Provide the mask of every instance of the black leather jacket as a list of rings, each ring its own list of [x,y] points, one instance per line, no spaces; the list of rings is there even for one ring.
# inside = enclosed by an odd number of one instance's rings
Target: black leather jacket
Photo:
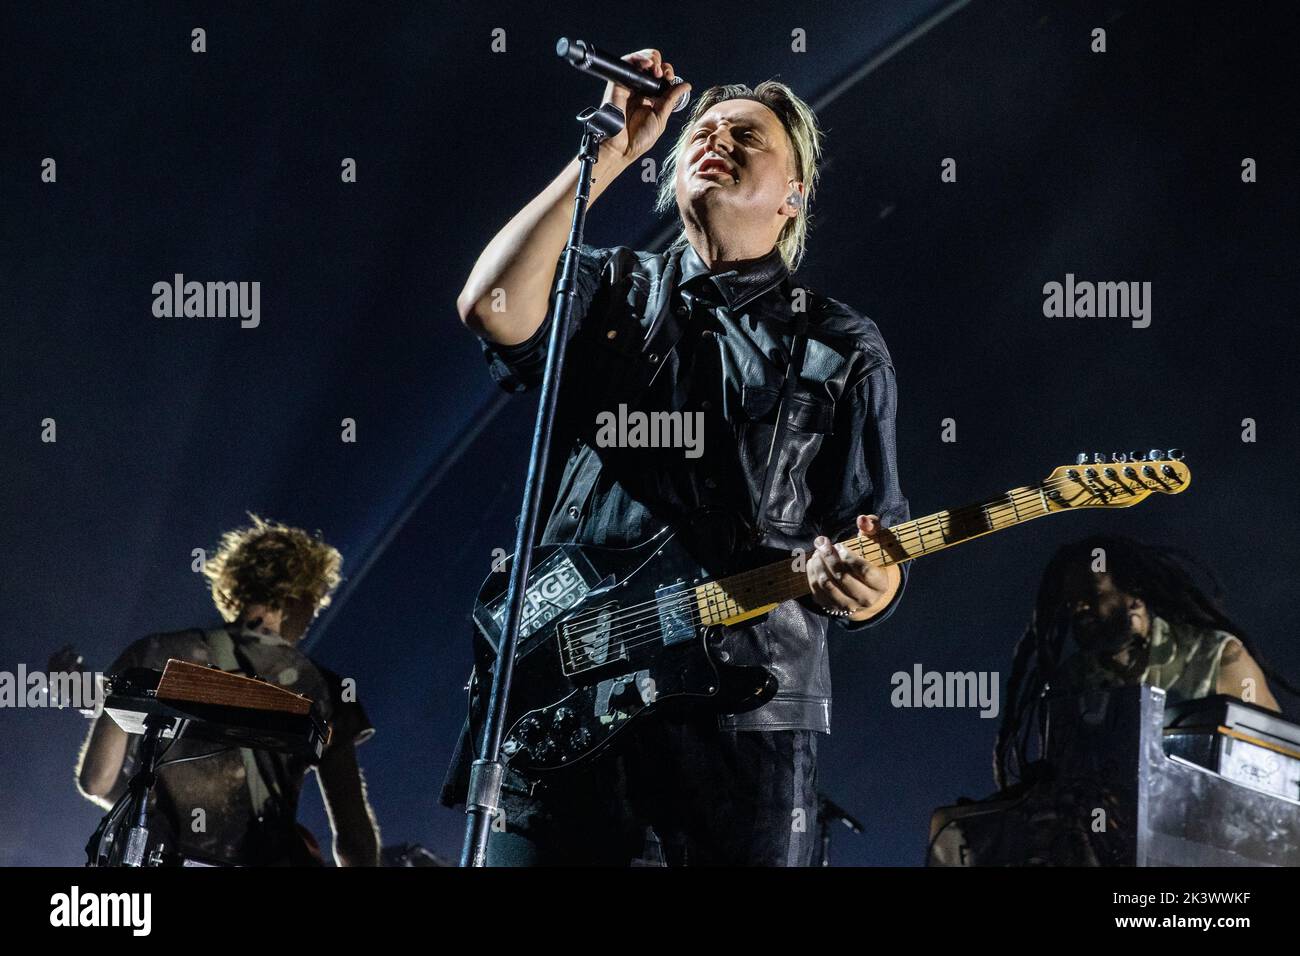
[[[815,536],[849,537],[858,514],[878,514],[886,528],[909,519],[906,499],[898,486],[894,433],[894,369],[877,325],[850,307],[795,285],[777,250],[734,271],[711,275],[690,245],[660,253],[582,246],[565,374],[544,501],[551,505],[542,542],[571,541],[614,546],[635,544],[667,524],[689,527],[703,515],[725,515],[722,534],[713,525],[700,546],[715,549],[710,561],[725,572],[728,552],[752,543],[769,549],[810,551]],[[721,647],[734,663],[758,663],[774,673],[780,688],[774,699],[750,713],[722,715],[722,725],[740,730],[831,730],[831,682],[826,641],[829,619],[810,602],[788,601],[759,622],[730,628]],[[703,454],[690,459],[680,450],[599,448],[594,424],[600,411],[616,411],[620,403],[645,410],[701,411],[706,424]],[[779,457],[764,532],[754,531],[781,386],[788,372],[797,309],[806,316],[809,343]],[[540,384],[552,315],[531,339],[513,347],[483,343],[492,374],[502,387],[517,393]],[[849,629],[874,626],[892,614],[898,598],[882,614]]]
[[[639,542],[666,524],[711,528],[698,542],[721,572],[730,553],[755,542],[766,548],[809,551],[818,533],[840,540],[854,533],[856,514],[877,513],[887,528],[910,518],[896,472],[895,431],[896,385],[890,356],[876,324],[844,304],[793,284],[778,250],[729,272],[713,276],[690,245],[660,253],[582,246],[575,290],[574,316],[544,502],[552,505],[542,539],[619,546]],[[772,671],[780,686],[775,698],[755,711],[720,718],[724,728],[830,732],[831,687],[826,637],[830,620],[809,600],[785,602],[764,619],[729,629],[721,647],[734,663],[759,664]],[[620,402],[637,409],[702,411],[705,429],[703,454],[691,459],[679,448],[667,450],[605,448],[594,439],[596,414],[617,411]],[[789,365],[796,309],[807,317],[809,342],[775,473],[765,533],[754,531],[781,387]],[[540,384],[552,315],[529,341],[511,347],[482,342],[493,377],[507,390],[522,391]],[[897,598],[880,615],[850,630],[876,625],[893,613]],[[700,516],[726,517],[722,533]]]

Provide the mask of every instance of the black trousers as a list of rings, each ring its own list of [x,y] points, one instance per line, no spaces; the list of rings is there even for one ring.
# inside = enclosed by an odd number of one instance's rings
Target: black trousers
[[[762,731],[721,730],[714,716],[678,717],[664,714],[632,730],[616,752],[546,778],[529,794],[524,780],[509,771],[488,849],[489,866],[590,865],[626,866],[644,853],[647,827],[654,829],[668,865],[808,866],[812,861],[817,837],[816,732],[804,730]]]

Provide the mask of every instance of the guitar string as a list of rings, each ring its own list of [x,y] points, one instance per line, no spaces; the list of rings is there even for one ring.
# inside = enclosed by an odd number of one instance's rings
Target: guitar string
[[[738,590],[750,579],[758,575],[767,575],[772,572],[769,565],[716,580],[695,585],[683,592],[684,596],[693,597],[696,589],[720,584],[724,581],[732,583],[732,590]],[[924,553],[922,537],[925,532],[943,524],[943,519],[933,515],[926,518],[916,519],[917,523],[908,522],[909,527],[904,530],[901,535],[896,534],[895,539],[901,544],[909,537],[915,535]],[[859,535],[852,539],[846,539],[848,547],[858,547],[865,552],[867,545],[876,544],[883,555],[885,549],[869,538]],[[599,609],[578,616],[569,622],[569,634],[577,633],[571,627],[592,621],[600,615]],[[622,608],[618,613],[632,611],[638,608],[662,607],[658,599],[641,602]],[[969,506],[946,513],[950,519],[961,516],[968,511],[972,512],[977,509],[987,512],[991,506]],[[1023,496],[1028,493],[1036,498],[1037,492],[1022,492],[1016,494]],[[998,504],[994,508],[1004,510],[1010,505]],[[868,544],[859,546],[858,542],[865,539]],[[897,528],[888,530],[897,532]],[[595,624],[598,628],[603,625]]]
[[[979,513],[990,519],[989,531],[1000,530],[996,525],[1002,514],[1011,511],[1019,522],[1042,516],[1050,512],[1042,511],[1035,515],[1019,518],[1019,502],[1031,498],[1039,498],[1042,491],[1053,490],[1062,485],[1075,483],[1076,479],[1061,479],[1051,482],[1044,482],[1040,488],[1029,487],[1017,490],[989,504],[968,506],[945,513],[948,523],[967,515]],[[770,565],[715,581],[693,586],[681,593],[686,606],[698,604],[697,589],[724,582],[731,582],[728,591],[739,591],[756,576],[769,576],[772,572]],[[945,523],[944,517],[931,516],[921,519],[895,538],[901,544],[915,536],[923,554],[927,551],[922,538],[925,533]],[[592,621],[594,630],[605,629],[611,621],[604,624],[594,621],[602,612],[597,609],[568,622],[567,635],[576,636],[586,632],[580,626]],[[671,609],[674,603],[655,599],[621,608],[614,614],[614,622],[625,620],[630,613],[642,608]],[[883,556],[886,549],[873,539],[861,535],[842,543],[863,553],[873,544]],[[1123,487],[1126,494],[1135,494],[1131,488]],[[909,559],[920,555],[909,555]]]
[[[561,642],[561,651],[569,651],[568,660],[561,659],[565,664],[575,667],[583,667],[584,661],[578,654],[590,661],[596,661],[592,653],[594,648],[588,646],[591,642],[585,639],[587,635],[594,633],[602,633],[601,645],[607,655],[609,650],[608,646],[612,639],[617,638],[615,652],[637,646],[643,642],[629,643],[630,635],[655,631],[656,635],[651,641],[660,639],[658,621],[662,612],[688,609],[694,612],[698,611],[699,600],[695,592],[698,588],[692,588],[682,593],[680,597],[668,602],[648,601],[615,612],[611,620],[617,626],[602,625],[598,624],[578,631],[566,630],[565,635],[566,641]],[[1009,508],[1015,511],[1019,523],[1051,512],[1042,512],[1019,520],[1019,510],[1016,506],[1015,498],[1038,497],[1039,491],[1032,488],[1025,488],[1008,495],[1003,499],[1005,503],[972,506],[949,513],[952,517],[963,511],[972,512],[978,510],[985,513],[991,520],[989,531],[1004,530],[996,525],[997,518],[992,517],[994,512],[1006,512]],[[721,607],[713,608],[706,607],[705,611],[723,611],[728,603],[735,604],[737,613],[746,610],[728,595],[719,600]],[[850,539],[852,543],[846,546],[852,547],[859,546],[857,542],[864,541],[861,550],[876,542],[861,535],[856,539]],[[1054,485],[1075,483],[1078,479],[1063,479],[1052,482],[1044,482],[1040,489],[1046,489]],[[771,575],[771,568],[761,568],[745,574],[751,577],[755,574]],[[764,601],[757,606],[781,603],[780,600],[772,602]],[[1134,494],[1133,490],[1121,484],[1127,494]],[[586,622],[593,615],[589,615],[578,620]],[[900,543],[910,531],[899,537]],[[646,627],[646,623],[653,623],[654,627]],[[738,591],[741,589],[733,586],[732,591]],[[647,608],[646,612],[637,610],[641,608]],[[907,560],[920,555],[911,555]],[[926,550],[922,544],[922,554]]]
[[[576,674],[600,665],[612,654],[618,656],[646,643],[660,643],[664,637],[660,613],[640,614],[635,620],[626,615],[619,625],[602,634],[598,642],[591,640],[589,634],[602,632],[598,629],[589,629],[577,634],[566,634],[560,645],[562,664]],[[733,617],[760,607],[768,610],[788,599],[798,597],[797,593],[789,596],[777,595],[771,600],[746,608],[737,604]],[[688,627],[693,631],[699,624],[700,609],[697,602],[689,602],[684,609],[689,612],[690,620]],[[721,612],[723,608],[707,608],[703,611]],[[664,610],[674,610],[670,605],[665,604]]]
[[[922,539],[925,533],[943,525],[948,520],[980,512],[1005,511],[1008,507],[1018,512],[1012,499],[1022,500],[1039,496],[1041,490],[1053,490],[1062,485],[1076,483],[1076,479],[1066,478],[1043,483],[1038,489],[1032,486],[1010,492],[1002,498],[983,505],[972,505],[941,513],[947,518],[936,515],[929,516],[905,523],[910,526],[900,535],[896,535],[896,539],[901,545],[908,536],[915,536],[923,554],[926,550]],[[743,579],[771,573],[769,565],[702,584],[696,587],[702,587],[727,581],[736,584],[744,584]],[[601,612],[593,611],[575,618],[570,624],[576,624],[597,616]],[[883,555],[885,550],[879,543],[870,538],[866,538],[868,545],[875,545]],[[627,610],[641,606],[658,603],[652,600],[636,605],[630,605],[622,610]],[[859,535],[854,539],[846,539],[852,547],[865,536]],[[1125,487],[1127,494],[1135,494],[1132,490]],[[1031,517],[1043,516],[1048,512],[1042,512]],[[899,526],[887,530],[897,532]],[[1095,498],[1096,492],[1090,492]],[[989,530],[1001,530],[996,527]],[[908,555],[914,557],[921,555]]]
[[[636,621],[626,619],[597,641],[590,640],[590,633],[599,633],[599,628],[576,635],[566,635],[559,647],[563,667],[570,677],[603,665],[611,655],[616,658],[642,645],[663,643],[663,630],[658,613],[640,615]],[[696,602],[690,602],[680,609],[688,611],[690,619],[688,626],[692,631],[699,623],[699,608]],[[779,596],[758,606],[773,607],[801,594],[790,594],[790,598]],[[742,610],[737,605],[737,615]],[[674,610],[665,604],[666,610]]]

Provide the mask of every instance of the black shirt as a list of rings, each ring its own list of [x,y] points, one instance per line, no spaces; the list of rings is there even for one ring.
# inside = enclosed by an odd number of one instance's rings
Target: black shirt
[[[260,762],[247,759],[251,751],[183,737],[167,746],[150,803],[150,831],[173,852],[202,861],[246,865],[283,863],[307,772],[317,763],[289,754],[267,751]],[[362,705],[345,689],[339,677],[311,660],[291,642],[231,625],[225,628],[244,662],[238,672],[266,680],[312,699],[332,731],[326,751],[346,740],[360,745],[375,733]],[[195,629],[149,635],[132,643],[109,667],[110,674],[137,667],[162,670],[170,657],[204,665],[223,666],[210,637],[216,632]],[[132,735],[118,781],[108,798],[115,801],[126,789],[137,768],[141,738]],[[264,779],[260,767],[274,768],[273,780]]]

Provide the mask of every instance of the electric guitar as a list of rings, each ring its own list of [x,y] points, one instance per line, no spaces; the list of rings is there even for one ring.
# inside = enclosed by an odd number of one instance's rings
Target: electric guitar
[[[765,615],[782,602],[810,595],[803,563],[787,559],[711,581],[669,527],[639,546],[619,549],[570,544],[543,546],[532,551],[502,751],[512,768],[528,774],[564,769],[600,752],[638,718],[671,703],[703,703],[723,713],[738,713],[761,706],[777,692],[777,680],[764,668],[724,664],[713,653],[723,628]],[[1129,508],[1153,494],[1179,494],[1190,485],[1190,473],[1179,451],[1153,451],[1146,455],[1121,455],[1059,467],[1038,484],[1015,488],[995,498],[951,511],[942,511],[885,529],[874,538],[857,535],[840,543],[879,567],[898,564],[1046,515],[1083,508]],[[471,684],[471,725],[477,740],[481,716],[475,702],[491,682],[491,666],[504,629],[509,559],[488,576],[472,613],[483,642]]]

